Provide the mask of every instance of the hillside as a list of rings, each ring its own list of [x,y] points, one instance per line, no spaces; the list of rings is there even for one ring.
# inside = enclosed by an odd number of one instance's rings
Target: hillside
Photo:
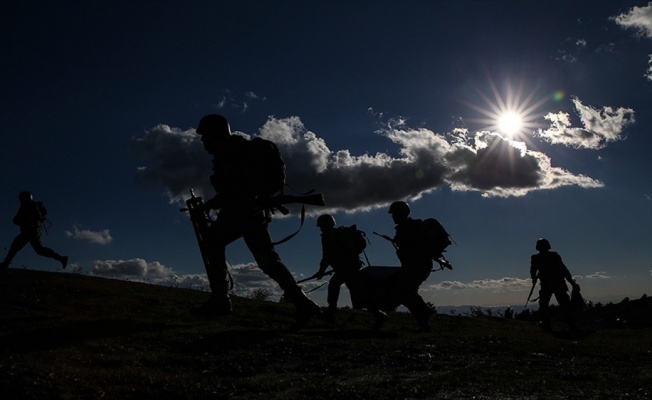
[[[199,319],[188,314],[188,308],[206,299],[207,293],[197,291],[77,275],[13,269],[0,276],[0,383],[4,398],[21,399],[381,399],[567,399],[640,399],[652,397],[652,329],[649,324],[611,326],[599,325],[597,331],[569,334],[560,324],[553,335],[541,332],[532,321],[499,318],[438,315],[433,318],[433,333],[416,333],[411,315],[391,312],[391,319],[380,333],[368,329],[373,319],[364,311],[340,310],[336,329],[316,320],[304,330],[295,333],[287,330],[293,319],[292,305],[239,298],[234,298],[235,315],[213,320]],[[649,298],[627,302],[646,306],[649,320]]]

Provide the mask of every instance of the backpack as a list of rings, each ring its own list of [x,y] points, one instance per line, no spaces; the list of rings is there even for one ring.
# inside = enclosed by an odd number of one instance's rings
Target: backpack
[[[278,148],[276,144],[268,140],[256,137],[249,141],[252,151],[252,156],[255,162],[255,171],[252,172],[254,175],[253,179],[258,189],[259,195],[270,196],[282,191],[285,185],[285,165]]]
[[[37,201],[36,203],[35,201],[36,210],[38,214],[39,218],[39,221],[42,222],[47,219],[46,218],[47,214],[47,209],[42,201]]]
[[[342,244],[346,249],[352,253],[357,255],[362,253],[366,248],[367,244],[367,240],[366,233],[358,229],[355,224],[347,227],[337,227],[340,240]]]
[[[435,260],[441,257],[446,248],[452,244],[451,237],[440,222],[434,218],[428,218],[422,221],[426,229],[426,240],[428,244],[428,251],[432,259]]]

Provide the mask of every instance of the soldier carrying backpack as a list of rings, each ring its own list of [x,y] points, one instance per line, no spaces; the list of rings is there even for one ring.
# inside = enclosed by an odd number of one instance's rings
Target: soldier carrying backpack
[[[20,226],[20,232],[13,241],[4,261],[0,263],[0,270],[6,270],[15,256],[25,245],[30,244],[38,255],[54,259],[60,262],[63,268],[66,268],[68,261],[68,257],[60,255],[53,250],[42,245],[41,240],[41,236],[44,229],[44,223],[47,210],[41,201],[34,201],[31,193],[27,191],[19,192],[20,206],[17,213],[13,219],[13,224]]]
[[[210,179],[217,195],[200,206],[205,210],[219,210],[216,220],[211,222],[206,237],[205,267],[211,290],[211,296],[207,302],[191,311],[197,315],[212,316],[224,315],[233,312],[228,294],[230,282],[226,258],[226,246],[242,237],[260,269],[277,283],[297,308],[295,329],[302,327],[310,317],[321,314],[320,307],[306,296],[274,248],[268,228],[271,217],[270,208],[260,207],[271,197],[281,192],[285,183],[285,165],[277,147],[273,142],[260,138],[249,140],[239,135],[232,135],[228,121],[222,115],[210,114],[201,118],[196,132],[200,137],[206,151],[213,156],[213,174]]]
[[[418,292],[420,286],[429,276],[432,270],[433,260],[438,260],[449,243],[447,233],[443,236],[448,242],[437,243],[437,232],[432,230],[433,222],[427,223],[419,219],[410,218],[410,209],[407,203],[403,201],[396,201],[390,205],[389,211],[395,224],[396,233],[392,241],[396,249],[396,253],[401,264],[401,268],[395,280],[395,292],[399,303],[405,305],[417,321],[419,331],[426,332],[430,330],[429,320],[434,311],[423,299]]]
[[[345,284],[353,297],[355,292],[361,290],[359,272],[362,266],[360,255],[365,249],[367,242],[365,234],[354,225],[346,227],[336,227],[336,222],[333,216],[328,214],[323,214],[317,218],[317,227],[321,229],[322,256],[319,269],[315,276],[319,280],[325,276],[328,266],[332,267],[334,272],[328,284],[328,292],[327,299],[328,307],[325,314],[326,319],[329,323],[334,323],[341,286]],[[380,329],[387,318],[386,314],[376,309],[370,309],[375,318],[375,328]]]

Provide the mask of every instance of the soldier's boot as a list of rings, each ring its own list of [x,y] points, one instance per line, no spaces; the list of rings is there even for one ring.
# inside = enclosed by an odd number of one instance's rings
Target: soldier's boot
[[[320,307],[314,302],[297,286],[297,289],[287,292],[291,301],[296,305],[296,313],[295,322],[290,329],[294,330],[298,330],[302,328],[307,324],[308,320],[314,316],[322,317],[322,312]]]
[[[380,310],[370,310],[373,314],[374,318],[374,324],[373,329],[376,330],[381,330],[384,325],[385,322],[389,319],[388,315],[384,312]]]
[[[232,313],[232,306],[230,298],[227,294],[219,295],[211,294],[211,296],[206,302],[199,306],[191,308],[190,312],[194,315],[206,317],[214,317],[228,315]]]

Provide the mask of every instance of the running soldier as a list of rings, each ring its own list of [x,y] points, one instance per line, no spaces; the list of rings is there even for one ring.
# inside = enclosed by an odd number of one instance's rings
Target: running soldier
[[[41,240],[41,236],[44,229],[43,224],[45,220],[45,215],[47,212],[42,202],[34,201],[32,194],[27,191],[23,191],[18,194],[20,206],[13,220],[14,224],[20,227],[20,233],[15,237],[3,262],[0,263],[0,270],[6,270],[16,255],[23,247],[29,243],[38,255],[54,259],[60,262],[63,268],[66,268],[68,261],[68,257],[60,255],[53,250],[42,245]]]

